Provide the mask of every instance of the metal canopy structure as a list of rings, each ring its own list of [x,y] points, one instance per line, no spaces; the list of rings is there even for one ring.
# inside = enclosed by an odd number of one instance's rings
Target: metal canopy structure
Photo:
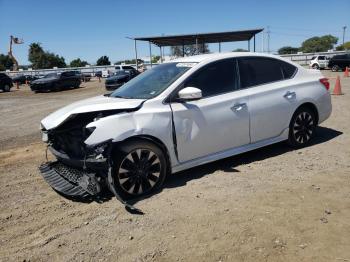
[[[196,45],[198,51],[198,45],[209,43],[219,43],[219,52],[221,52],[221,43],[225,42],[248,41],[248,49],[250,52],[250,41],[253,37],[253,49],[255,53],[255,35],[263,31],[263,27],[258,29],[236,31],[219,32],[207,33],[188,34],[180,35],[159,36],[147,37],[130,37],[128,38],[134,40],[135,46],[136,61],[136,65],[138,68],[137,57],[137,41],[145,41],[149,42],[150,55],[151,67],[152,65],[152,53],[151,44],[157,45],[160,49],[160,55],[162,61],[162,53],[161,48],[167,46],[182,46],[184,56],[184,47],[187,45]]]

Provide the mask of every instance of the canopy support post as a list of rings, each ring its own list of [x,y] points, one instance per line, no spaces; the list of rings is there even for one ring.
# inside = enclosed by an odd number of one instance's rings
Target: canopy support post
[[[149,45],[150,59],[150,63],[152,69],[152,52],[151,47],[151,43],[149,40]]]
[[[184,58],[185,55],[185,48],[184,41],[183,39],[182,48],[182,54]]]
[[[163,47],[159,46],[160,50],[160,63],[164,62],[163,61],[162,52],[162,48]]]
[[[221,42],[219,42],[219,53],[221,53]]]
[[[254,40],[253,38],[254,42],[254,52],[256,52],[256,39],[254,34]]]
[[[250,40],[248,40],[248,50],[250,53]]]
[[[196,36],[196,54],[198,55],[199,54],[198,45],[198,39]]]
[[[135,38],[134,42],[135,54],[136,66],[136,70],[138,70],[138,62],[137,49],[137,45],[136,41],[137,41]]]

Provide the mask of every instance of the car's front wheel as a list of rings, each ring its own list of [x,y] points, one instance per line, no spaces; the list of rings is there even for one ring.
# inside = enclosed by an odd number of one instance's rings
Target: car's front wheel
[[[315,129],[317,125],[315,113],[307,107],[302,107],[295,112],[290,123],[289,130],[289,134],[288,143],[292,146],[298,148],[303,147],[309,144],[315,134]]]
[[[163,184],[167,173],[167,162],[163,151],[156,145],[146,140],[137,139],[126,143],[118,150],[118,155],[115,159],[115,162],[112,169],[112,175],[114,182],[114,186],[117,192],[125,199],[141,196],[150,193],[155,190],[160,188]]]
[[[10,92],[11,87],[10,86],[9,84],[5,84],[3,88],[3,91],[6,92]]]

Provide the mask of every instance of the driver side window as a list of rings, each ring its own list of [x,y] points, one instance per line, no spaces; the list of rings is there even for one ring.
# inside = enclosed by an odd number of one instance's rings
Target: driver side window
[[[201,89],[203,98],[218,95],[229,92],[231,92],[237,89],[236,64],[236,60],[231,58],[211,63],[205,66],[201,69],[193,74],[185,83],[184,87],[195,87]]]

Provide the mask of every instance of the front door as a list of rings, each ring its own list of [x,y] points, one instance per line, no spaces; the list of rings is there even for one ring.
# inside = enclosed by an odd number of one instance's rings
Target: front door
[[[195,73],[184,83],[183,87],[195,87],[202,90],[202,99],[195,101],[181,103],[175,102],[171,104],[173,113],[179,161],[183,162],[195,159],[250,143],[249,130],[249,98],[247,90],[238,90],[238,80],[236,68],[236,60],[231,58],[207,65]]]

